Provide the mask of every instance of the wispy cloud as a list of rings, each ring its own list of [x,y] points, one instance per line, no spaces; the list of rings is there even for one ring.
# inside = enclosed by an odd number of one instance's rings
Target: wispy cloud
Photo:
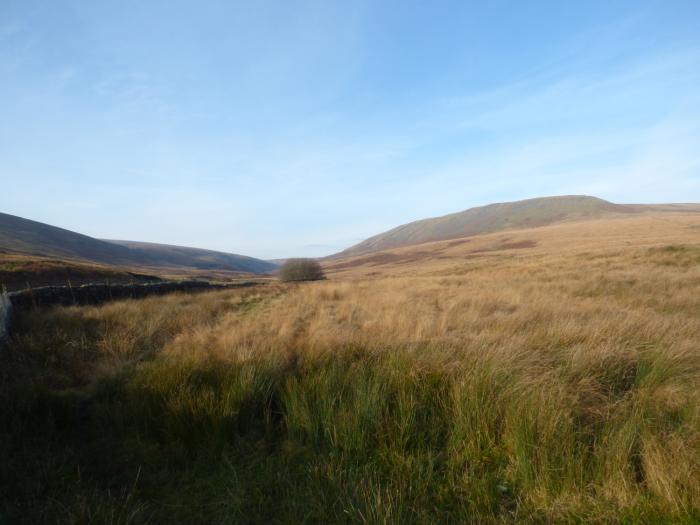
[[[306,2],[283,5],[271,1],[236,7],[223,3],[177,9],[157,1],[137,4],[127,17],[117,4],[76,4],[73,10],[52,10],[50,22],[16,7],[0,28],[0,173],[9,211],[98,235],[187,244],[267,257],[325,254],[401,223],[497,201],[565,193],[588,193],[619,201],[700,200],[698,145],[700,141],[700,29],[693,26],[692,6],[670,10],[647,2],[643,7],[579,5],[577,18],[553,4],[546,19],[513,6],[510,19],[495,17],[488,9],[453,4],[455,21],[431,16],[430,5],[398,11],[380,3],[361,2],[351,5]],[[51,198],[35,197],[38,186]]]

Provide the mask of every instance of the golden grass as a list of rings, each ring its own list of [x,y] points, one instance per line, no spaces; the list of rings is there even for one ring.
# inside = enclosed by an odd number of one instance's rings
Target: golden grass
[[[389,250],[380,253],[325,260],[324,269],[329,277],[341,279],[356,279],[387,276],[447,275],[452,276],[480,269],[485,265],[490,268],[495,264],[515,258],[521,259],[536,256],[544,263],[549,262],[550,258],[568,254],[577,254],[591,256],[598,254],[608,255],[613,252],[635,247],[665,246],[675,244],[700,243],[700,214],[679,212],[659,214],[650,213],[628,217],[621,217],[562,223],[538,228],[506,231],[485,235],[428,243]]]
[[[331,281],[163,297],[84,308],[62,308],[21,319],[21,332],[11,350],[19,384],[37,371],[37,363],[50,363],[34,381],[60,389],[82,388],[108,409],[104,423],[119,439],[132,470],[145,464],[145,492],[137,497],[157,519],[186,518],[196,521],[231,521],[468,522],[694,522],[700,513],[700,216],[681,214],[567,224],[393,250],[380,265],[361,257],[325,263]],[[165,483],[175,496],[154,489],[162,472],[133,450],[151,441],[157,449],[179,443],[200,459],[203,450],[215,450],[216,477],[208,470],[206,490],[192,481]],[[173,502],[191,493],[185,509]],[[241,480],[234,488],[226,476]],[[106,472],[127,472],[112,465]],[[186,466],[171,475],[182,476]]]

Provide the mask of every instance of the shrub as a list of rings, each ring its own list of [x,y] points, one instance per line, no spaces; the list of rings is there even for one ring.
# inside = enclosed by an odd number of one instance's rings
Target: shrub
[[[281,281],[285,282],[292,281],[301,281],[320,280],[326,278],[319,262],[313,259],[303,259],[289,259],[281,267],[279,275]]]

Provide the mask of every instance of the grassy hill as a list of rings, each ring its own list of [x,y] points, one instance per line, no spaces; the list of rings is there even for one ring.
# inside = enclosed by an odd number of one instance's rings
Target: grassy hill
[[[321,261],[328,278],[345,279],[356,279],[424,275],[446,275],[469,272],[471,268],[497,264],[512,259],[528,259],[552,253],[567,253],[574,252],[594,254],[603,250],[615,250],[632,246],[649,247],[700,242],[700,208],[696,205],[640,206],[641,212],[607,215],[582,221],[560,222],[534,228],[511,229],[467,237],[389,248],[382,251],[338,256]]]
[[[204,270],[228,270],[253,273],[267,273],[275,270],[278,266],[272,262],[241,255],[202,249],[153,243],[117,240],[108,240],[107,242],[126,247],[131,250],[145,255],[151,263],[160,266],[166,266],[189,267]]]
[[[261,274],[272,271],[277,267],[273,263],[241,255],[184,247],[126,241],[105,241],[53,226],[0,212],[0,251],[19,254],[66,259],[121,266],[157,268],[184,268],[208,270],[223,270]]]
[[[0,249],[16,253],[31,255],[80,259],[88,261],[118,265],[134,263],[134,255],[128,248],[103,241],[65,229],[12,215],[0,213]]]
[[[351,247],[336,255],[341,257],[384,250],[390,248],[442,240],[453,239],[511,229],[537,227],[567,221],[591,219],[615,215],[641,213],[646,208],[638,205],[633,206],[616,204],[595,197],[585,196],[556,196],[487,205],[439,217],[415,221],[395,228],[367,239]]]

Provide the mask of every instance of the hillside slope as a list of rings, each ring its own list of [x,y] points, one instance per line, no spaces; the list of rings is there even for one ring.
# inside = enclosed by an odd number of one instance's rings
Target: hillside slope
[[[602,250],[613,252],[624,247],[645,250],[667,247],[671,251],[676,247],[690,245],[700,248],[700,206],[681,205],[677,206],[664,205],[664,210],[651,206],[638,213],[607,216],[589,220],[559,222],[542,227],[514,229],[474,236],[392,248],[381,251],[325,259],[321,262],[328,279],[363,279],[367,278],[466,275],[484,268],[496,268],[515,259],[527,259],[545,254],[581,254],[582,264]]]
[[[369,238],[341,252],[336,256],[349,256],[403,246],[464,237],[509,229],[543,226],[562,221],[603,217],[607,215],[639,213],[641,207],[616,204],[595,197],[585,196],[557,196],[494,204],[474,208],[440,217],[420,220],[399,226],[393,229]]]
[[[208,270],[229,270],[256,273],[267,273],[276,269],[277,265],[272,262],[241,255],[202,249],[153,243],[118,240],[108,240],[107,242],[126,247],[144,254],[155,264],[162,266],[180,266]]]
[[[57,227],[8,214],[0,213],[0,251],[37,256],[74,259],[112,265],[133,266],[193,268],[211,270],[224,270],[255,273],[266,273],[272,271],[276,266],[271,262],[240,255],[193,248],[127,241],[105,241]]]
[[[0,212],[0,250],[31,255],[80,259],[96,262],[114,264],[129,264],[134,262],[134,257],[138,258],[137,254],[132,253],[128,248],[110,243],[68,230],[43,223]]]

